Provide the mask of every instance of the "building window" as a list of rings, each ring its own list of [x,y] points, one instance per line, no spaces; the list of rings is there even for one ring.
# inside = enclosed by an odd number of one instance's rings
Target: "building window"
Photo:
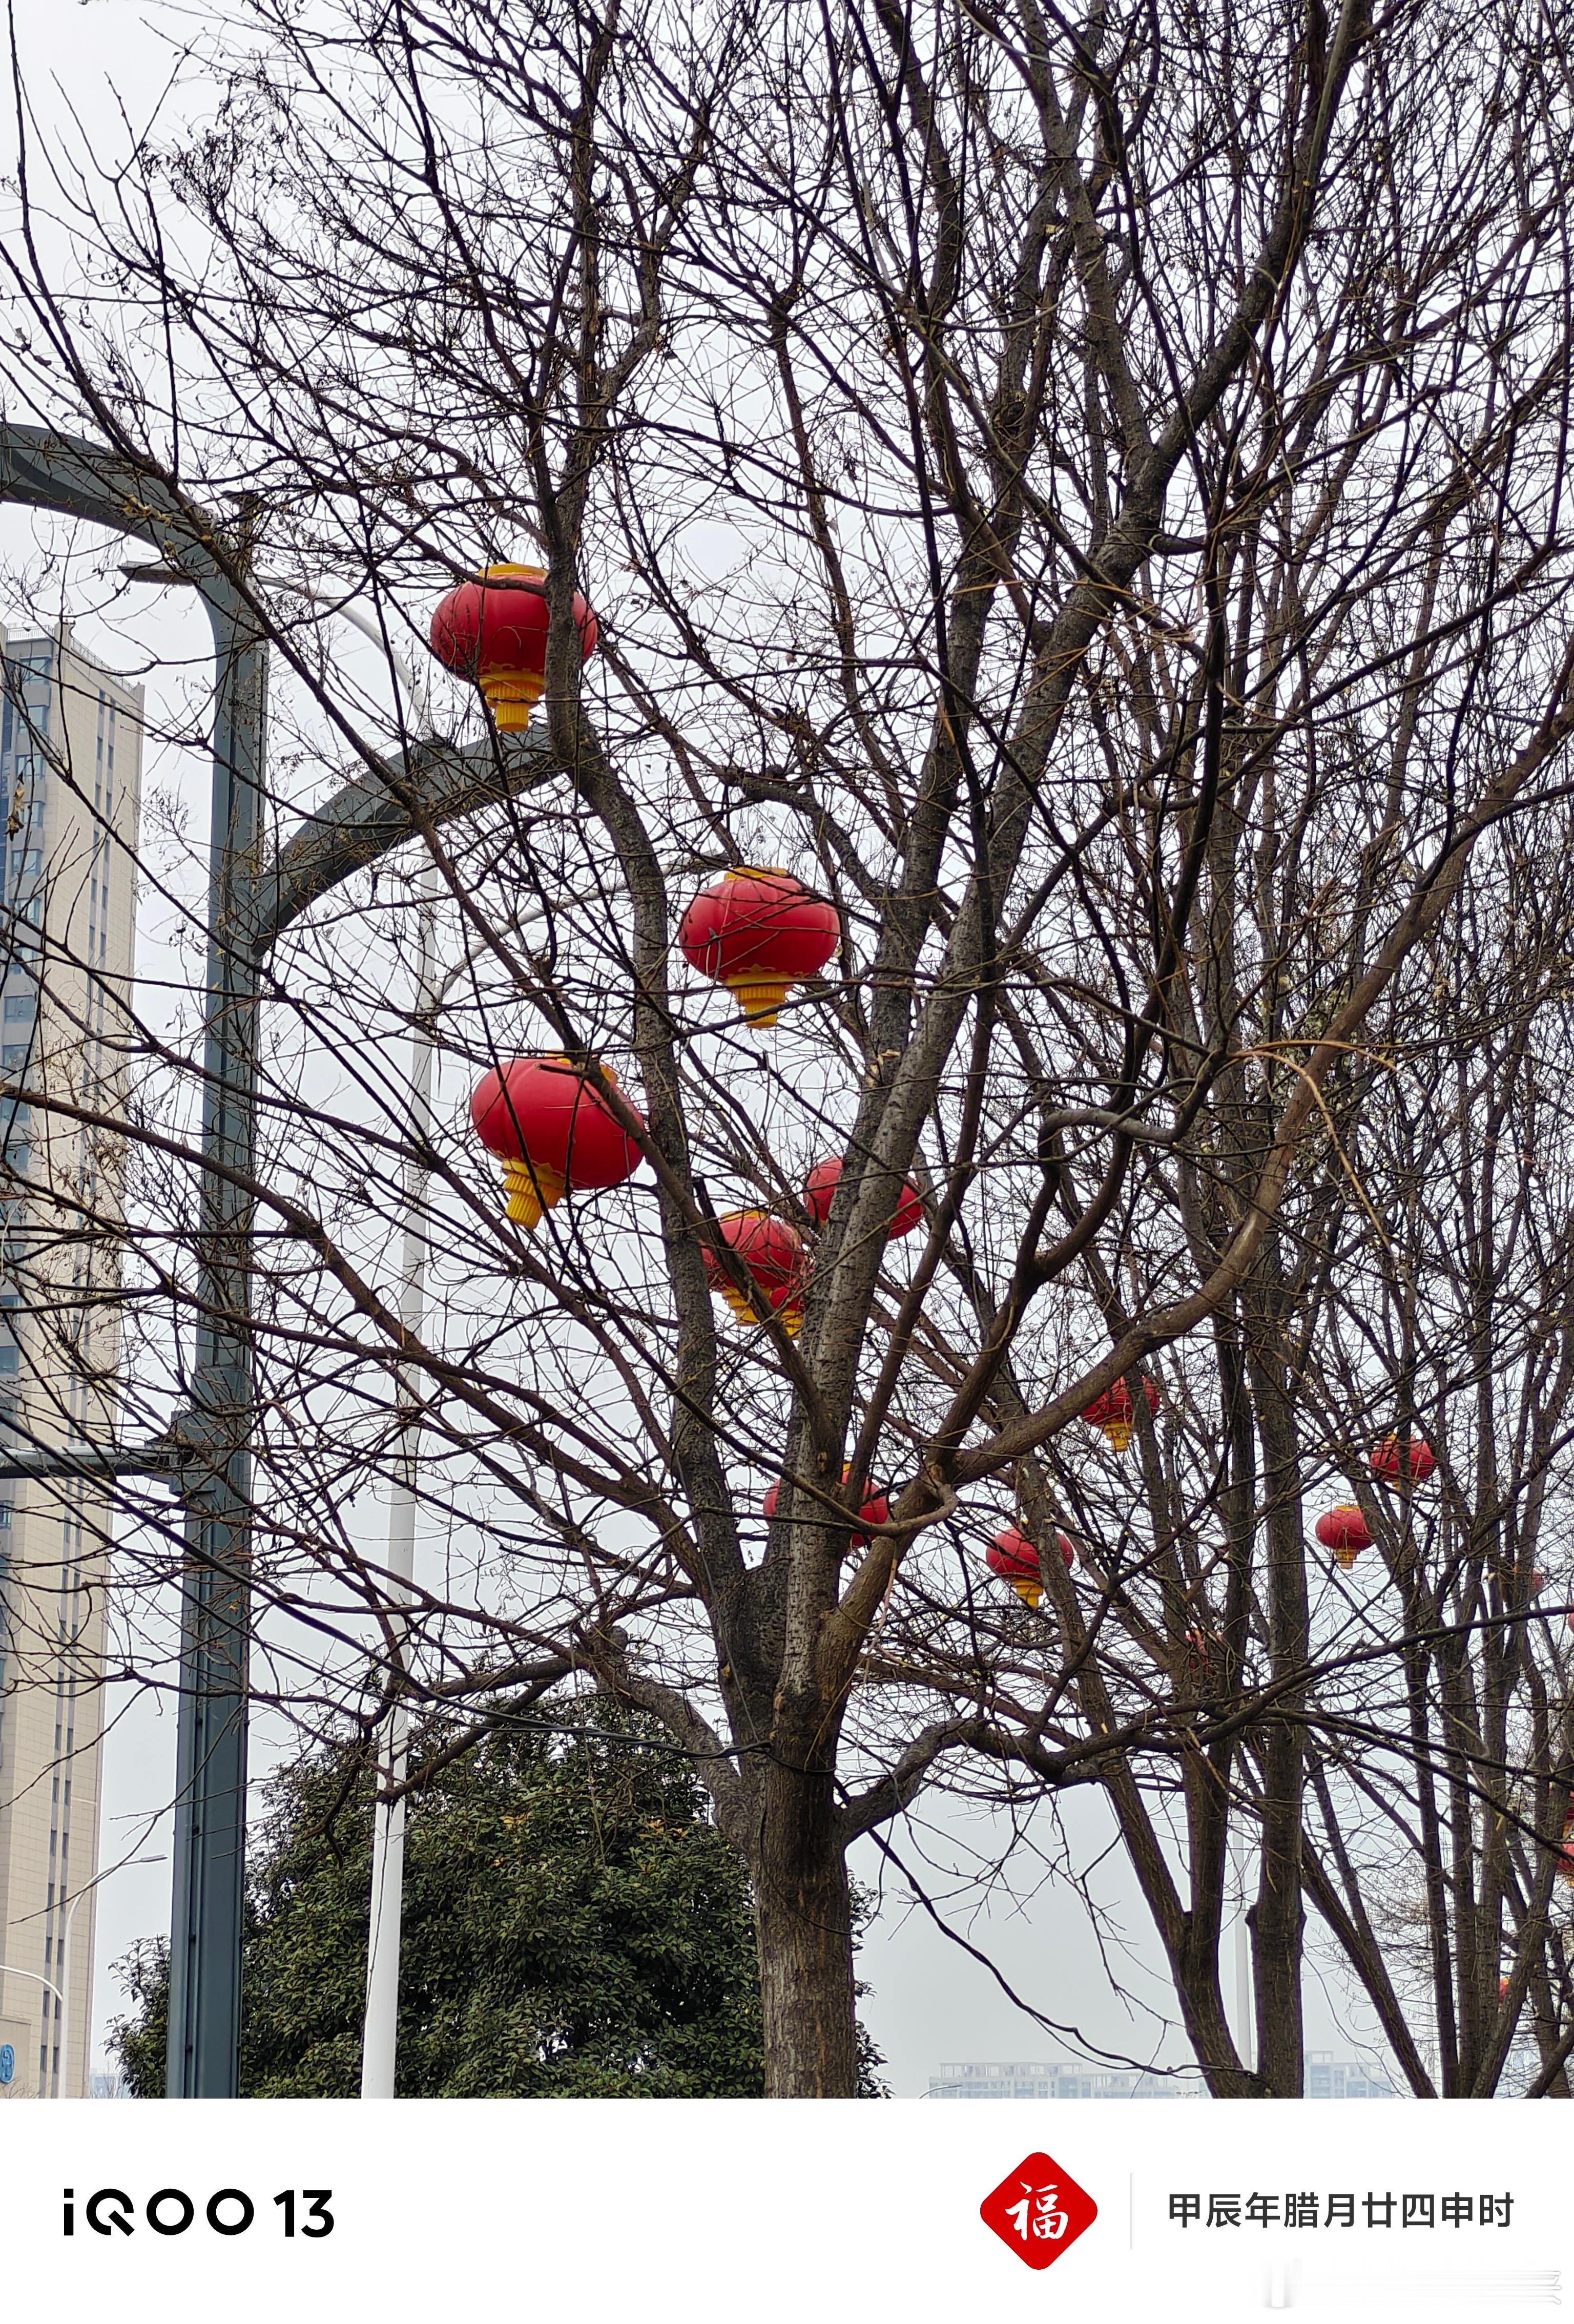
[[[36,1003],[32,994],[18,994],[6,996],[4,1006],[5,1021],[9,1022],[30,1022],[36,1012]]]

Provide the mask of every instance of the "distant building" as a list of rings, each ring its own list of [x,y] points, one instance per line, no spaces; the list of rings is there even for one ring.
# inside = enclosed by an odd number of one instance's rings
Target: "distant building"
[[[1206,2094],[1194,2076],[1173,2077],[1139,2070],[1121,2071],[1091,2069],[1076,2061],[970,2061],[942,2064],[936,2076],[930,2080],[927,2096],[933,2099],[980,2100],[1005,2099],[1046,2099],[1197,2098]]]
[[[116,1302],[124,1141],[104,1126],[124,1112],[134,921],[133,853],[138,827],[143,697],[73,643],[69,622],[46,633],[0,641],[0,1443],[45,1446],[104,1441],[114,1434],[119,1333]],[[102,1725],[103,1580],[109,1538],[108,1500],[100,1487],[0,1482],[0,2099],[87,2096]],[[30,1101],[34,1094],[61,1102],[59,1113]],[[57,1996],[69,1976],[69,2018]]]
[[[970,2061],[942,2064],[926,2092],[931,2099],[980,2100],[1003,2099],[1189,2099],[1205,2098],[1207,2091],[1196,2074],[1168,2076],[1146,2071],[1095,2070],[1076,2061]],[[1395,2092],[1380,2074],[1358,2061],[1334,2059],[1329,2052],[1312,2052],[1307,2060],[1305,2096],[1310,2098],[1393,2098]]]
[[[1358,2099],[1394,2098],[1396,2093],[1385,2077],[1362,2061],[1335,2059],[1330,2052],[1309,2052],[1305,2068],[1305,2095],[1308,2098]]]

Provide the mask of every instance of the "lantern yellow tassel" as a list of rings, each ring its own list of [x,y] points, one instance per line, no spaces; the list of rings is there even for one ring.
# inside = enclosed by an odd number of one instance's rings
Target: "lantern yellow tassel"
[[[530,1232],[538,1225],[546,1209],[556,1206],[567,1190],[564,1177],[542,1165],[531,1165],[524,1160],[504,1159],[501,1167],[506,1200],[506,1216]]]
[[[747,1294],[729,1280],[723,1279],[713,1286],[718,1289],[738,1322],[744,1326],[753,1325],[760,1320],[756,1314]],[[796,1337],[801,1328],[804,1312],[802,1303],[792,1303],[776,1312],[789,1336]]]
[[[793,980],[766,977],[747,973],[725,980],[729,991],[733,994],[748,1024],[763,1030],[777,1024],[779,1011],[793,986]]]
[[[544,693],[545,676],[531,672],[510,672],[491,669],[482,674],[478,683],[500,732],[522,732],[529,726],[533,707]]]

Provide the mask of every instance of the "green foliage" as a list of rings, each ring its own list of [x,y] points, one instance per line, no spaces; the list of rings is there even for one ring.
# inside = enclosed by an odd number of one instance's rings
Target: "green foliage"
[[[762,2095],[763,2071],[753,1926],[747,1885],[736,1858],[706,1818],[703,1794],[685,1763],[629,1720],[626,1738],[555,1739],[537,1730],[497,1738],[439,1769],[410,1798],[398,2086],[409,2097],[732,2097]],[[356,2096],[370,1883],[371,1785],[363,1768],[342,1754],[313,1757],[282,1776],[254,1859],[245,1934],[241,2095],[260,2098]],[[169,1977],[167,1945],[140,1945],[119,1967],[133,2008],[112,2039],[134,2092],[162,2095]],[[426,1735],[412,1764],[433,1760],[444,1738]]]

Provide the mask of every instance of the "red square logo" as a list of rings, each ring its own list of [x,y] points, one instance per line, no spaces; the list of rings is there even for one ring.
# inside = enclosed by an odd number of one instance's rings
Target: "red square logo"
[[[980,2218],[1030,2268],[1044,2269],[1053,2264],[1095,2220],[1098,2208],[1089,2194],[1045,2153],[1031,2153],[991,2191],[980,2206]]]

